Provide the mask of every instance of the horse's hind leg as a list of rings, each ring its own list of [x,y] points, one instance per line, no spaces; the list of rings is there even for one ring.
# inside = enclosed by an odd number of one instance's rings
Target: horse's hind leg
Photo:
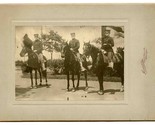
[[[44,70],[45,76],[45,80],[47,88],[48,87],[51,85],[48,84],[47,77],[47,70]]]
[[[103,89],[103,72],[100,72],[100,74],[98,74],[98,79],[100,88],[98,93],[99,95],[103,95],[104,94]]]
[[[67,73],[67,91],[69,91],[69,70]]]
[[[77,75],[77,84],[76,88],[78,91],[79,87],[80,75],[80,71]]]
[[[37,70],[35,70],[35,88],[37,88]]]
[[[38,85],[42,86],[42,76],[41,69],[39,69],[38,72],[39,72],[40,80],[40,84]]]
[[[121,86],[122,84],[120,91],[121,92],[125,91],[124,90],[124,75],[121,75]]]
[[[86,84],[85,91],[88,90],[88,86],[87,77],[87,71],[84,72],[84,73]]]
[[[74,71],[72,71],[72,77],[73,89],[72,91],[75,92],[75,88],[74,79]]]
[[[31,88],[33,88],[33,77],[32,70],[30,70],[30,74],[31,82]]]

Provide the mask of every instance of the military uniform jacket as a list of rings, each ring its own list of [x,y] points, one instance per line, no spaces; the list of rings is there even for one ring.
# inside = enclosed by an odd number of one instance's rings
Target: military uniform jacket
[[[42,42],[39,40],[35,40],[33,44],[33,50],[38,50],[35,52],[39,54],[42,53],[43,47]]]
[[[107,36],[103,38],[102,39],[102,45],[101,49],[103,49],[108,52],[113,52],[112,46],[113,47],[114,46],[114,42],[112,37],[108,36]],[[105,44],[107,45],[104,45]]]
[[[71,48],[76,52],[80,52],[78,50],[80,46],[80,44],[79,40],[75,39],[72,39],[69,43],[70,48]]]

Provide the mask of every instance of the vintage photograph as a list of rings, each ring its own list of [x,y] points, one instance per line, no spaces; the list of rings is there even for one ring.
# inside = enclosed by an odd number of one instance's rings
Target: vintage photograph
[[[92,26],[46,26],[42,25],[40,26],[15,26],[15,94],[15,100],[18,101],[119,101],[124,100],[124,93],[126,90],[124,89],[126,85],[124,82],[124,36],[125,26],[112,25]]]

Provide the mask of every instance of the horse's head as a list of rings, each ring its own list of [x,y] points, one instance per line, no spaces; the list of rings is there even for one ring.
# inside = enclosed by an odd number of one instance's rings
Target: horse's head
[[[92,46],[90,43],[91,42],[85,43],[84,41],[83,50],[84,54],[86,55],[90,55],[91,54]]]
[[[23,57],[24,57],[27,52],[27,48],[26,47],[22,45],[22,49],[20,53],[20,56]]]
[[[66,53],[69,49],[69,46],[67,42],[63,42],[61,46],[61,57],[64,58],[66,54]]]

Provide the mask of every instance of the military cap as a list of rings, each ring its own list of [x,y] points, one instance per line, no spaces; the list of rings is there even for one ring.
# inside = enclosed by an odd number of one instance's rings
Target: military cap
[[[110,30],[105,30],[105,33],[110,33]]]

